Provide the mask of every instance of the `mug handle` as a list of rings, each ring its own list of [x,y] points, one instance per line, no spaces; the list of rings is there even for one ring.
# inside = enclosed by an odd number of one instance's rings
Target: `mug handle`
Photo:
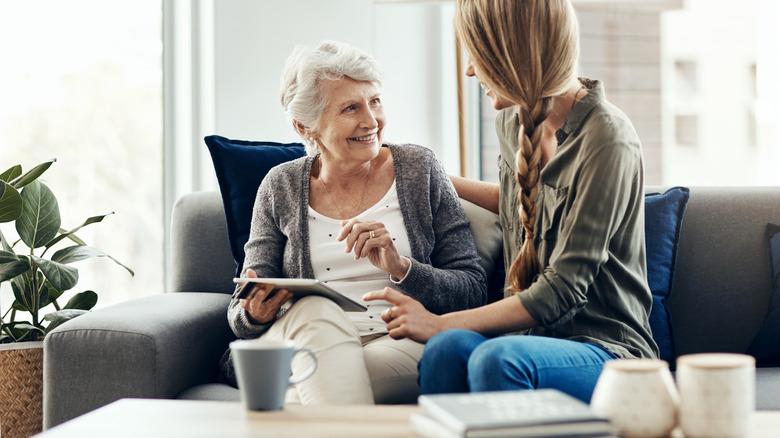
[[[307,348],[301,348],[296,350],[293,356],[299,353],[305,353],[309,354],[313,362],[311,366],[300,376],[296,378],[290,378],[289,383],[290,385],[294,385],[301,382],[312,375],[316,369],[318,364],[317,359],[315,353],[311,350]]]

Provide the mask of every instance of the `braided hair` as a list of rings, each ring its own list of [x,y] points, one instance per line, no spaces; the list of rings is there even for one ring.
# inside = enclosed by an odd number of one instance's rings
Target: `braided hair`
[[[516,116],[520,125],[518,142],[519,146],[515,159],[517,169],[516,178],[520,188],[517,202],[525,235],[523,244],[508,273],[509,287],[516,293],[528,288],[541,268],[534,241],[534,226],[536,221],[538,188],[542,164],[542,151],[541,144],[545,128],[544,122],[552,110],[554,97],[563,94],[576,72],[576,66],[579,55],[579,41],[577,20],[569,0],[458,0],[455,21],[456,32],[467,52],[472,63],[482,74],[480,78],[495,92],[516,104]]]

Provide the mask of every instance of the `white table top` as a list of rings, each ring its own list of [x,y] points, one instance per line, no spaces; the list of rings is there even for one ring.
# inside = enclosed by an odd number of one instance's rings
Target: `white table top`
[[[337,406],[307,407],[290,405],[279,411],[259,412],[245,410],[241,404],[235,402],[142,399],[122,399],[46,431],[36,436],[40,438],[143,437],[187,438],[228,436],[237,438],[248,437],[414,437],[409,424],[409,414],[419,411],[417,405]],[[777,438],[780,434],[780,411],[757,411],[754,418],[754,432],[746,438]],[[678,431],[673,437],[683,437]]]
[[[95,437],[144,437],[187,438],[228,436],[232,438],[257,437],[413,437],[408,421],[409,415],[418,410],[416,405],[394,406],[329,406],[317,407],[287,406],[284,410],[263,412],[245,410],[241,404],[235,402],[145,399],[122,399],[36,435],[41,438],[74,437],[84,438]]]

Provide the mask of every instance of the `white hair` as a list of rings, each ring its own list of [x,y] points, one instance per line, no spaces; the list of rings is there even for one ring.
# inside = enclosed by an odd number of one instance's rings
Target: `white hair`
[[[322,93],[321,83],[326,80],[339,80],[346,77],[363,82],[371,82],[381,89],[383,73],[380,65],[374,58],[364,52],[345,43],[334,41],[323,41],[316,48],[297,46],[287,60],[281,78],[281,88],[280,92],[281,102],[290,123],[298,122],[311,131],[319,130],[322,113],[327,103]],[[308,155],[315,155],[319,151],[316,142],[309,138],[302,138]]]

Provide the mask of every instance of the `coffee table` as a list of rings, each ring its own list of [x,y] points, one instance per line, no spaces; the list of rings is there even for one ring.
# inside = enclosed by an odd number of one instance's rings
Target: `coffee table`
[[[233,438],[256,437],[414,437],[408,422],[409,415],[418,410],[416,405],[344,406],[305,407],[297,405],[289,405],[279,411],[258,412],[245,410],[241,404],[235,402],[149,399],[122,399],[50,429],[36,436],[41,438],[138,437],[193,438],[229,437]]]
[[[191,438],[228,436],[232,438],[263,437],[414,437],[408,422],[409,414],[419,411],[416,405],[341,406],[304,407],[300,406],[287,406],[284,410],[268,412],[247,411],[236,402],[143,399],[122,399],[53,428],[35,436],[40,438],[139,437]],[[780,411],[759,411],[755,413],[754,430],[747,438],[776,438],[780,429]],[[682,437],[679,431],[673,437]]]

